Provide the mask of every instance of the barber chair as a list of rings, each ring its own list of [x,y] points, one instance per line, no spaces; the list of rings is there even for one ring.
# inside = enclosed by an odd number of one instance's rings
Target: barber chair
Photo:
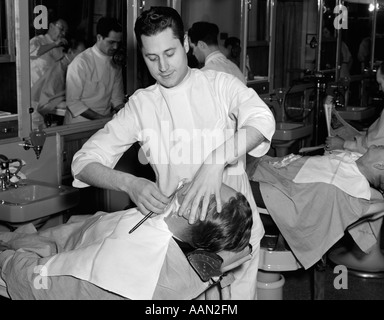
[[[231,284],[235,279],[233,273],[233,271],[247,261],[251,259],[252,246],[248,245],[245,249],[237,253],[225,251],[215,254],[198,249],[186,255],[189,262],[192,267],[197,273],[202,281],[208,283],[208,289],[195,300],[231,300]]]
[[[348,227],[349,230],[364,222],[380,220],[381,222],[381,228],[377,236],[378,241],[371,249],[370,253],[366,254],[347,236],[341,246],[335,246],[328,254],[328,258],[333,264],[346,266],[349,273],[361,278],[384,278],[384,225],[383,221],[384,213],[384,204],[378,202],[377,206],[372,205],[367,215]]]
[[[283,288],[285,283],[285,279],[282,272],[293,271],[303,268],[297,260],[283,237],[266,209],[262,208],[258,208],[266,233],[261,241],[259,264],[258,279],[257,286],[259,300],[283,300]]]
[[[295,257],[270,216],[267,209],[262,208],[258,208],[261,217],[266,231],[265,235],[261,242],[260,256],[258,278],[258,300],[279,300],[283,299],[283,288],[285,281],[282,272],[299,270],[302,267]],[[384,224],[382,221],[380,233],[377,236],[378,241],[369,254],[363,253],[353,241],[351,245],[331,248],[313,268],[313,284],[312,291],[314,300],[320,300],[324,299],[325,291],[325,270],[328,260],[333,264],[346,266],[351,274],[366,278],[384,278],[384,241],[383,236]],[[349,230],[365,222],[369,221],[384,220],[384,200],[376,203],[372,203],[366,215],[348,227]],[[373,194],[377,198],[381,199],[381,195],[376,194],[377,190],[372,189]]]

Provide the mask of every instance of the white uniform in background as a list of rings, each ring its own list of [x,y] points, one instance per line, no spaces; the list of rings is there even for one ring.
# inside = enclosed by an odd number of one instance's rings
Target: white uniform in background
[[[143,145],[143,149],[156,174],[159,187],[163,194],[170,195],[183,178],[192,179],[208,155],[224,142],[226,130],[233,136],[234,131],[245,126],[250,126],[259,130],[268,139],[250,153],[255,157],[260,157],[268,152],[275,129],[275,120],[269,108],[260,98],[255,91],[246,87],[236,78],[227,74],[210,71],[203,72],[197,69],[191,69],[182,83],[175,87],[168,89],[156,84],[146,89],[138,90],[130,99],[127,105],[101,130],[92,137],[74,157],[72,168],[74,177],[81,172],[84,167],[93,162],[99,162],[108,167],[113,168],[125,151],[138,141]],[[253,259],[242,266],[235,273],[236,279],[232,286],[233,299],[247,300],[255,299],[257,295],[256,288],[259,254],[259,247],[264,231],[256,206],[245,170],[245,155],[238,163],[227,167],[224,172],[223,182],[246,196],[253,210],[254,223],[250,242],[253,247]],[[74,187],[88,187],[76,178],[74,182]]]
[[[225,55],[219,51],[216,51],[207,56],[207,57],[205,61],[205,65],[201,70],[205,71],[206,70],[214,70],[231,74],[236,77],[245,84],[247,83],[247,82],[243,74],[236,64],[232,62],[232,61],[225,57]]]
[[[68,67],[66,84],[67,88],[67,92],[66,97],[68,110],[65,117],[64,123],[67,124],[88,121],[90,121],[80,115],[88,109],[90,109],[104,116],[111,114],[111,107],[116,107],[124,103],[124,91],[122,73],[122,69],[111,64],[112,58],[103,54],[95,45],[78,55]]]
[[[65,56],[63,51],[63,47],[57,47],[40,56],[37,55],[41,46],[54,43],[54,42],[49,34],[37,36],[30,40],[30,52],[31,84],[32,106],[34,108],[34,112],[32,116],[33,126],[36,128],[44,124],[44,118],[38,111],[40,104],[40,97],[42,90],[45,90],[45,79],[50,75],[52,70],[61,68],[60,63]]]
[[[381,116],[370,126],[366,132],[363,132],[359,135],[355,136],[353,141],[347,139],[344,143],[344,149],[357,152],[364,153],[368,150],[369,146],[374,145],[384,145],[384,116],[382,113]]]
[[[49,34],[46,34],[35,37],[30,40],[30,56],[31,78],[31,84],[32,90],[36,82],[52,67],[59,61],[64,58],[63,47],[54,48],[48,52],[38,57],[37,54],[41,46],[54,43],[52,39]]]

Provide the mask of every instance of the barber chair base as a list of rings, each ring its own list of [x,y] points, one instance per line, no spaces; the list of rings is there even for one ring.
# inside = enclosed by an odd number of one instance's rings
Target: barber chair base
[[[290,250],[281,248],[282,249],[269,250],[266,248],[261,247],[260,252],[258,276],[257,288],[258,292],[258,300],[283,300],[283,287],[285,283],[285,279],[281,272],[298,270],[302,267]]]
[[[265,272],[259,269],[258,273],[257,288],[258,300],[283,300],[283,287],[285,283],[285,279],[283,275],[279,273],[273,272]]]
[[[342,265],[348,268],[348,271],[352,274],[359,277],[366,278],[384,278],[384,254],[380,248],[379,243],[373,247],[372,251],[368,254],[366,254],[359,249],[356,245],[351,249],[344,247],[340,247],[333,250],[328,254],[328,259],[332,262],[337,265]]]

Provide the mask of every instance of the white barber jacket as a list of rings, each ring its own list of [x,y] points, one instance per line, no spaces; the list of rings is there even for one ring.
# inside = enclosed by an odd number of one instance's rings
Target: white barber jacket
[[[66,85],[67,89],[66,98],[68,111],[65,120],[65,124],[81,122],[89,120],[80,115],[88,109],[90,109],[102,115],[106,116],[111,113],[111,106],[116,107],[124,102],[124,93],[122,73],[121,68],[111,65],[111,57],[102,54],[96,45],[86,50],[77,56],[68,67]]]
[[[144,151],[155,172],[160,190],[166,195],[170,195],[182,179],[192,179],[208,155],[230,137],[234,135],[234,131],[245,126],[250,126],[259,130],[267,139],[250,153],[255,157],[260,157],[268,152],[275,129],[275,120],[270,110],[253,89],[249,89],[234,77],[224,73],[191,69],[183,82],[176,87],[168,89],[156,84],[146,89],[138,90],[130,99],[128,103],[109,123],[86,142],[83,147],[74,157],[72,168],[74,178],[87,165],[96,161],[108,167],[113,168],[125,151],[137,141],[141,143]],[[245,155],[238,163],[229,166],[224,170],[223,182],[245,195],[256,214],[257,210],[245,169]],[[258,241],[263,235],[263,226],[257,213],[254,223]],[[88,187],[76,178],[73,184],[76,187]],[[245,143],[245,135],[240,137],[239,143]]]
[[[238,67],[237,65],[227,58],[226,58],[224,54],[219,51],[216,51],[207,56],[207,57],[205,61],[205,65],[201,70],[205,71],[208,70],[214,70],[227,73],[237,77],[237,78],[245,84],[247,83],[247,82],[244,75]]]

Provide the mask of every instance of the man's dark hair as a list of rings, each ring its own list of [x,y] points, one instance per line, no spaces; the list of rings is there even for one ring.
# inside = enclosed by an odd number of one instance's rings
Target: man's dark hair
[[[208,45],[218,45],[218,41],[219,29],[217,25],[212,23],[201,21],[193,24],[191,28],[189,29],[188,34],[188,35],[190,39],[193,44],[197,45],[198,41],[202,41],[206,43]]]
[[[110,32],[113,31],[119,33],[123,31],[123,27],[122,26],[117,19],[113,18],[106,17],[102,17],[97,23],[96,32],[104,38],[108,37]]]
[[[185,43],[184,42],[184,25],[181,17],[178,12],[174,9],[170,7],[151,7],[150,9],[145,11],[140,15],[136,21],[135,26],[135,33],[139,48],[142,48],[142,41],[141,36],[151,36],[156,35],[160,33],[168,28],[171,28],[175,37],[180,40],[181,44]]]
[[[223,205],[222,211],[218,214],[216,207],[216,201],[214,197],[211,198],[207,212],[207,218],[203,221],[199,221],[191,227],[191,233],[192,245],[196,248],[202,249],[216,253],[223,251],[241,252],[249,243],[253,223],[251,207],[243,194],[237,192],[236,197],[232,197],[228,202]]]

